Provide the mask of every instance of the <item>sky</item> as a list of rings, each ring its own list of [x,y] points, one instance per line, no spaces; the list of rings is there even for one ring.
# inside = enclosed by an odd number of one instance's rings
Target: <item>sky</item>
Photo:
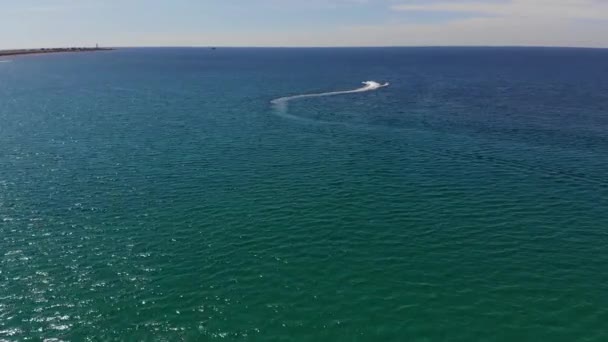
[[[336,0],[0,0],[0,49],[76,46],[91,46],[98,43],[102,46],[376,46],[546,46],[608,47],[608,0]]]

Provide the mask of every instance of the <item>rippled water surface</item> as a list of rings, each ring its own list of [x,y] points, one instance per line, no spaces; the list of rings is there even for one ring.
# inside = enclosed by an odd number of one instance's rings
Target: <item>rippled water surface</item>
[[[16,57],[0,66],[0,340],[160,340],[382,341],[608,341],[608,50],[556,49],[401,48],[393,49],[126,49],[110,52]],[[370,79],[390,86],[366,92],[298,98],[279,107],[270,103],[273,99],[354,89]]]

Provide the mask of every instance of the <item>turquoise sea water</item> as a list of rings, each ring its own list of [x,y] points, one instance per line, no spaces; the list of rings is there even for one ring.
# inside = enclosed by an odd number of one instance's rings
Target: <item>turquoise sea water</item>
[[[16,57],[0,66],[0,340],[97,340],[389,341],[608,341],[608,50],[497,48],[395,48],[381,49],[124,49],[110,52]],[[294,95],[356,89],[367,80],[390,82],[391,86],[368,92],[296,99],[280,106],[270,104],[273,99]]]

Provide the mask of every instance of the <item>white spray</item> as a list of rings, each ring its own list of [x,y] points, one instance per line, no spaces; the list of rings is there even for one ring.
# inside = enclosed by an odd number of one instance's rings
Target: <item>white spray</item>
[[[288,102],[292,100],[307,98],[319,97],[339,95],[357,93],[371,91],[376,90],[380,88],[389,86],[388,82],[383,84],[373,81],[365,81],[363,87],[357,89],[344,91],[339,91],[320,93],[310,94],[306,94],[284,97],[272,100],[271,103],[277,105],[284,105]]]

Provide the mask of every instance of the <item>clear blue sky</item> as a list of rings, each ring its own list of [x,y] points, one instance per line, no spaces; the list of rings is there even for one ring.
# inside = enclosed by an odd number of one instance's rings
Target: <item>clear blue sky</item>
[[[603,0],[377,0],[0,0],[0,49],[17,48],[93,45],[97,42],[105,46],[318,46],[457,45],[528,45],[608,47],[608,2]]]

